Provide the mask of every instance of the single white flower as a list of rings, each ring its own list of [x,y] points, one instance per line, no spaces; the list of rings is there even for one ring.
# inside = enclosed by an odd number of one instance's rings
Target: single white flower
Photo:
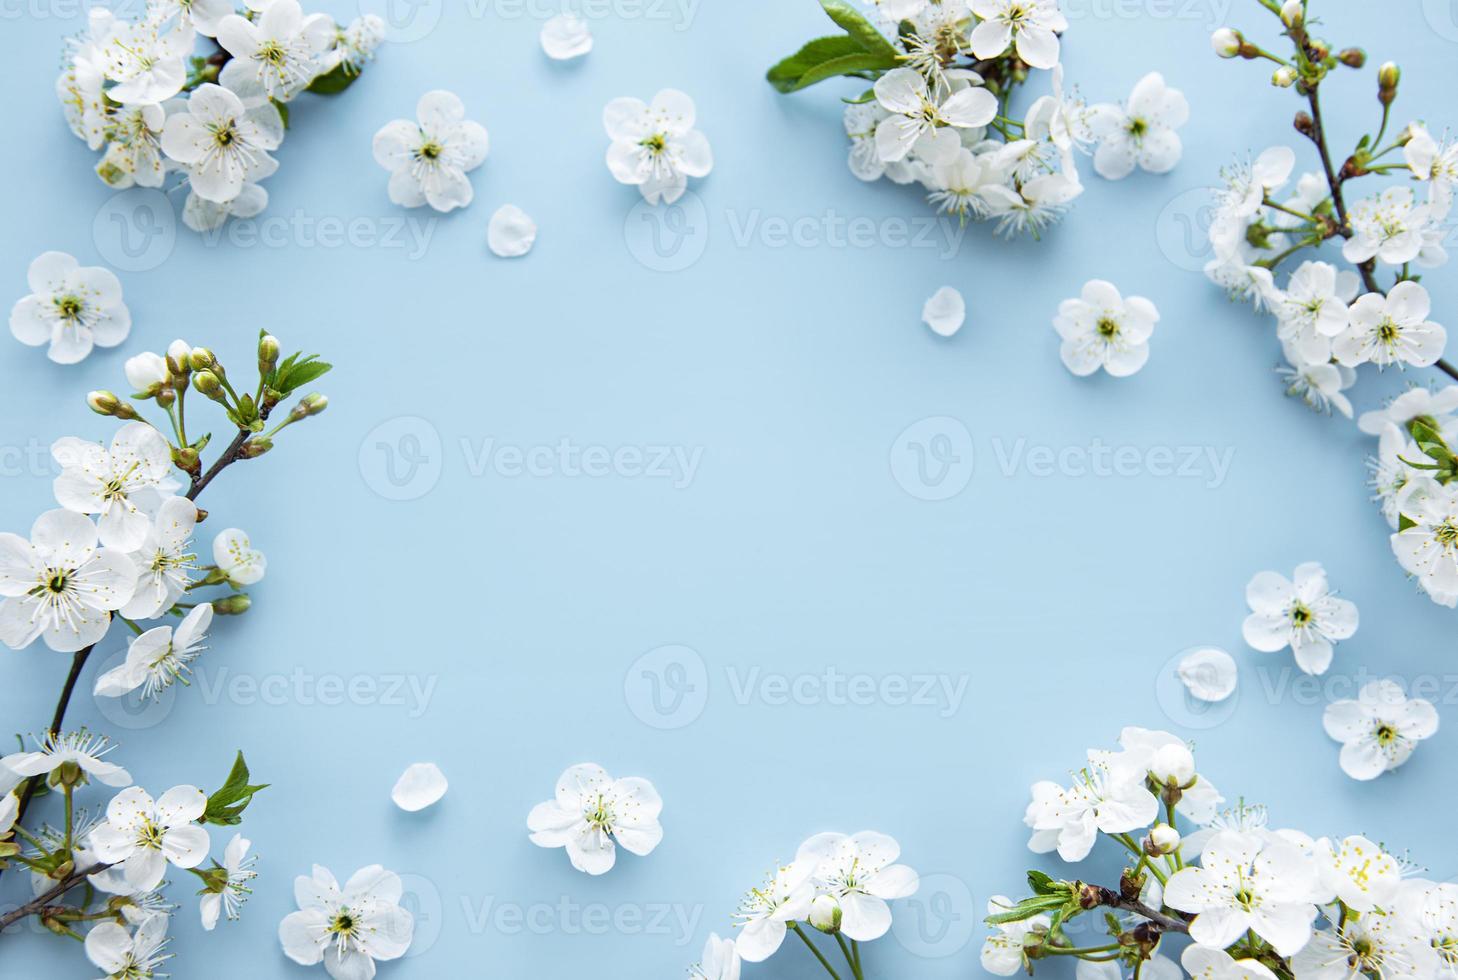
[[[1008,236],[1026,232],[1037,238],[1043,229],[1061,217],[1071,202],[1082,193],[1083,187],[1074,176],[1061,173],[1051,173],[1034,178],[1015,189],[1001,185],[984,186],[981,192],[987,203],[987,216],[997,222],[996,233]]]
[[[1404,158],[1416,178],[1420,181],[1429,182],[1430,205],[1436,210],[1446,213],[1453,201],[1455,188],[1458,184],[1458,143],[1447,136],[1439,143],[1424,126],[1415,124],[1409,127],[1410,137],[1403,147]]]
[[[816,864],[811,860],[798,860],[779,868],[761,885],[750,890],[743,898],[735,915],[741,931],[736,943],[739,955],[747,962],[762,962],[774,954],[786,938],[788,923],[807,918],[816,894],[810,879]]]
[[[1360,277],[1351,270],[1339,270],[1326,262],[1306,261],[1290,277],[1285,291],[1272,301],[1271,309],[1278,319],[1278,336],[1284,344],[1291,344],[1305,362],[1320,364],[1331,361],[1332,341],[1349,326],[1349,305],[1356,297],[1361,288]]]
[[[1376,976],[1382,980],[1430,980],[1438,974],[1439,960],[1435,951],[1420,934],[1415,924],[1398,916],[1377,910],[1347,917],[1340,926],[1317,932],[1308,945],[1292,957],[1291,965],[1297,980],[1356,980]]]
[[[1192,751],[1184,740],[1168,732],[1129,726],[1121,731],[1119,742],[1122,751],[1109,757],[1109,766],[1116,771],[1128,771],[1145,778],[1149,787],[1167,801],[1173,801],[1178,811],[1195,823],[1205,824],[1214,819],[1224,798],[1208,779],[1198,774]]]
[[[1289,957],[1309,942],[1317,909],[1311,898],[1318,888],[1314,862],[1291,844],[1223,831],[1210,840],[1204,849],[1201,867],[1187,867],[1170,876],[1163,899],[1169,907],[1195,915],[1189,926],[1191,938],[1198,944],[1220,948],[1228,947],[1248,931],[1267,941],[1280,955]]]
[[[1413,523],[1389,537],[1392,548],[1402,569],[1418,578],[1423,588],[1430,593],[1458,594],[1458,486],[1442,486],[1432,479],[1410,480],[1398,494],[1395,506],[1400,515]]]
[[[1099,144],[1094,156],[1094,168],[1103,177],[1114,180],[1122,179],[1138,167],[1151,173],[1165,173],[1173,169],[1182,156],[1182,144],[1176,130],[1185,125],[1189,117],[1188,102],[1181,91],[1168,87],[1161,73],[1153,72],[1138,80],[1124,106],[1107,103],[1090,107],[1089,125]]]
[[[1328,706],[1323,717],[1323,726],[1329,736],[1342,744],[1340,759],[1342,769],[1350,778],[1367,781],[1399,767],[1409,759],[1419,742],[1435,735],[1439,724],[1438,714],[1431,703],[1422,699],[1408,699],[1400,686],[1389,679],[1369,682],[1358,693],[1357,699],[1336,701]]]
[[[1225,185],[1216,191],[1217,213],[1224,219],[1242,219],[1254,216],[1261,211],[1265,199],[1287,183],[1296,161],[1295,152],[1289,146],[1279,145],[1265,149],[1254,161],[1240,162],[1222,168],[1221,175]]]
[[[167,914],[152,914],[144,917],[132,932],[116,921],[105,921],[93,927],[86,935],[84,946],[88,958],[94,966],[106,972],[106,980],[134,980],[164,975],[156,971],[172,954],[163,952],[168,941],[166,934],[168,919]]]
[[[155,699],[176,681],[186,683],[191,663],[206,649],[202,644],[213,616],[212,604],[202,602],[187,613],[175,629],[167,625],[152,628],[134,637],[130,643],[125,661],[117,667],[99,676],[95,682],[94,695],[104,697],[120,697],[140,688],[144,698]]]
[[[1424,246],[1423,229],[1432,214],[1427,207],[1417,205],[1410,187],[1393,185],[1378,195],[1361,200],[1352,208],[1349,216],[1353,234],[1343,245],[1342,255],[1349,263],[1360,264],[1374,258],[1385,264],[1397,266],[1417,259]]]
[[[81,267],[75,258],[65,253],[52,251],[41,254],[30,265],[27,278],[31,293],[14,304],[10,316],[10,330],[21,343],[31,346],[49,345],[48,357],[57,364],[72,364],[84,359],[94,347],[113,347],[125,340],[131,329],[131,316],[123,301],[121,284],[113,273],[101,267]]]
[[[565,12],[553,16],[544,23],[540,33],[540,41],[543,51],[553,60],[570,60],[585,55],[592,50],[593,40],[587,21],[570,12]]]
[[[414,763],[406,768],[393,787],[391,794],[392,801],[402,810],[414,812],[427,808],[440,800],[448,790],[448,781],[435,763]]]
[[[650,854],[662,840],[663,832],[659,820],[663,801],[647,779],[632,777],[614,780],[599,765],[579,764],[568,768],[557,781],[555,799],[536,805],[528,816],[531,841],[541,847],[565,847],[573,868],[591,875],[605,874],[615,865],[617,844],[640,857]]]
[[[195,822],[202,817],[207,805],[207,796],[195,786],[183,784],[168,790],[156,801],[139,786],[130,787],[113,797],[106,810],[106,821],[91,831],[90,843],[98,859],[108,864],[121,865],[126,884],[143,892],[156,888],[162,880],[168,864],[184,869],[196,868],[207,856],[210,842],[207,830]]]
[[[246,185],[264,179],[277,170],[277,161],[267,152],[277,148],[283,140],[283,125],[277,109],[270,104],[248,108],[234,92],[220,85],[205,82],[191,93],[184,109],[171,114],[164,125],[162,140],[163,151],[185,170],[191,192],[203,200],[224,205],[237,199]]]
[[[1298,397],[1314,411],[1328,415],[1333,409],[1349,419],[1353,412],[1350,400],[1342,393],[1356,382],[1355,369],[1340,364],[1325,362],[1317,363],[1307,362],[1295,349],[1286,349],[1288,364],[1275,369],[1286,387],[1286,395]]]
[[[1398,425],[1388,423],[1379,440],[1377,456],[1368,459],[1369,483],[1374,492],[1372,499],[1377,502],[1384,517],[1394,532],[1400,528],[1399,500],[1404,499],[1404,492],[1413,480],[1431,480],[1423,471],[1415,470],[1403,460],[1421,461],[1423,455],[1421,450]]]
[[[1057,64],[1051,71],[1052,94],[1040,97],[1032,104],[1025,115],[1024,137],[1037,142],[1051,144],[1059,153],[1063,169],[1075,171],[1073,151],[1085,149],[1094,139],[1089,120],[1091,110],[1075,92],[1065,96],[1063,85],[1063,67]]]
[[[1062,301],[1053,323],[1062,340],[1060,355],[1066,367],[1077,376],[1090,375],[1102,368],[1115,377],[1129,376],[1143,367],[1149,356],[1149,339],[1159,318],[1159,313],[1152,302],[1141,296],[1123,297],[1112,283],[1096,279],[1085,283],[1079,298]]]
[[[200,900],[200,917],[204,929],[210,931],[214,929],[221,915],[225,914],[228,920],[238,920],[242,906],[251,894],[250,884],[259,873],[252,868],[258,858],[247,854],[252,842],[236,833],[226,846],[222,863],[205,874],[206,886]]]
[[[1442,326],[1427,319],[1432,307],[1426,288],[1415,282],[1406,280],[1395,285],[1385,297],[1378,293],[1368,293],[1358,298],[1350,307],[1350,326],[1334,339],[1332,347],[1336,359],[1348,367],[1371,362],[1383,367],[1393,364],[1425,367],[1434,364],[1442,355],[1446,341],[1446,332]]]
[[[1207,262],[1203,271],[1210,280],[1223,288],[1232,301],[1249,301],[1257,312],[1279,299],[1279,292],[1275,286],[1273,275],[1268,267],[1256,264],[1259,259],[1258,251],[1243,241],[1234,251],[1223,255],[1220,248],[1215,248],[1215,257]]]
[[[1300,669],[1309,674],[1323,674],[1330,666],[1335,642],[1350,638],[1358,628],[1358,610],[1354,603],[1336,597],[1329,587],[1325,571],[1319,562],[1306,562],[1297,567],[1291,581],[1272,571],[1259,572],[1246,586],[1246,598],[1252,612],[1243,622],[1242,633],[1247,643],[1259,652],[1274,653],[1290,646]]]
[[[1002,55],[1010,45],[1015,47],[1018,58],[1035,68],[1049,69],[1058,63],[1060,52],[1059,33],[1068,29],[1068,22],[1060,10],[1057,0],[971,0],[971,9],[981,21],[973,31],[970,40],[972,50],[978,59],[992,59]]]
[[[1458,885],[1450,882],[1438,883],[1423,879],[1406,879],[1400,888],[1395,912],[1417,929],[1419,935],[1425,938],[1438,957],[1435,975],[1446,980],[1458,979]]]
[[[281,102],[288,102],[308,86],[323,68],[321,58],[334,40],[337,27],[327,14],[304,15],[298,0],[274,0],[254,21],[232,13],[221,20],[217,28],[217,41],[234,59],[247,66],[251,75],[257,79],[268,96]]]
[[[882,163],[898,162],[914,151],[923,159],[933,164],[950,160],[962,146],[956,130],[984,126],[996,116],[998,108],[997,98],[980,83],[980,78],[972,75],[976,82],[957,89],[942,100],[938,100],[921,73],[909,68],[897,68],[888,72],[875,82],[874,91],[878,103],[888,114],[876,127],[876,147]]]
[[[146,20],[134,22],[117,21],[102,46],[103,66],[106,77],[115,83],[106,92],[108,99],[121,104],[158,104],[178,94],[185,83],[187,72],[185,61],[192,53],[196,34],[191,28],[178,25],[168,30]]]
[[[1363,413],[1358,420],[1358,428],[1367,435],[1381,436],[1390,423],[1404,428],[1412,420],[1420,417],[1429,419],[1439,430],[1446,430],[1458,422],[1458,385],[1449,385],[1435,392],[1425,387],[1414,387],[1396,397],[1383,409]]]
[[[608,103],[603,112],[604,127],[611,143],[606,155],[607,168],[620,183],[636,186],[648,204],[673,203],[686,191],[687,179],[704,177],[712,170],[713,158],[708,139],[694,127],[696,112],[693,100],[680,90],[665,89],[657,92],[650,105],[631,97],[617,98]]]
[[[951,157],[932,166],[928,200],[940,212],[964,218],[969,215],[980,217],[988,216],[990,209],[985,192],[992,186],[1001,186],[1004,176],[981,157],[964,148],[959,148]]]
[[[341,67],[347,74],[358,75],[366,64],[373,60],[378,48],[386,39],[386,25],[384,19],[375,14],[364,14],[350,22],[348,26],[341,28],[336,27],[332,46],[321,58],[320,75]]]
[[[218,229],[231,217],[247,219],[255,217],[266,209],[269,197],[267,190],[255,183],[244,183],[235,198],[221,203],[207,200],[190,189],[185,201],[182,216],[184,225],[195,232],[204,233]]]
[[[700,962],[691,967],[689,972],[690,980],[739,980],[741,973],[741,958],[734,940],[721,939],[716,933],[711,933],[706,943]]]
[[[887,835],[867,831],[851,835],[828,833],[816,835],[801,845],[795,861],[813,864],[812,879],[818,889],[835,897],[842,909],[841,932],[852,941],[865,942],[881,938],[890,928],[892,919],[888,901],[912,896],[919,886],[919,876],[911,868],[895,863],[900,854],[899,844]]]
[[[1181,660],[1177,668],[1179,678],[1189,692],[1200,700],[1212,703],[1224,701],[1233,694],[1237,686],[1238,670],[1236,662],[1226,651],[1212,647],[1193,650]]]
[[[195,554],[188,550],[196,523],[197,508],[187,497],[171,496],[163,500],[140,546],[131,556],[137,568],[137,583],[132,597],[119,613],[130,619],[151,619],[170,608],[186,592],[191,580],[188,571],[195,568]]]
[[[0,604],[0,640],[12,649],[21,649],[40,637],[50,649],[72,653],[96,643],[106,632],[113,612],[126,604],[136,586],[136,569],[129,556],[120,550],[97,546],[97,527],[83,515],[66,510],[51,510],[40,515],[32,526],[30,542],[12,533],[0,533],[0,596],[6,597]]]
[[[372,142],[375,161],[390,173],[389,196],[391,201],[406,208],[427,205],[444,213],[471,204],[474,190],[466,174],[481,165],[489,152],[489,136],[484,126],[465,118],[465,106],[456,95],[448,91],[436,90],[423,95],[417,105],[417,121],[396,120],[379,129]]]
[[[1398,861],[1376,844],[1361,836],[1351,836],[1335,842],[1325,838],[1317,841],[1314,850],[1318,865],[1319,880],[1323,889],[1333,895],[1354,912],[1363,913],[1390,906],[1395,899],[1402,882],[1402,868]]]
[[[124,424],[115,434],[109,447],[70,436],[59,439],[50,447],[53,458],[62,469],[52,484],[57,502],[69,512],[99,516],[97,530],[102,546],[132,552],[141,548],[153,526],[145,511],[157,509],[176,486],[170,478],[171,454],[167,440],[148,423],[135,421]]]
[[[940,336],[949,337],[955,334],[963,325],[965,318],[965,302],[959,291],[949,286],[943,286],[924,303],[922,319],[932,331]]]
[[[413,938],[414,918],[400,903],[404,886],[398,875],[373,864],[354,873],[341,889],[330,870],[314,864],[312,875],[295,878],[295,897],[300,910],[289,914],[279,924],[278,935],[285,955],[305,967],[322,963],[333,980],[368,980],[375,975],[375,961],[395,960],[405,954]]]
[[[1247,958],[1236,960],[1225,950],[1208,946],[1192,945],[1186,948],[1182,957],[1182,965],[1194,980],[1277,980],[1276,974],[1257,960]]]
[[[488,245],[492,252],[501,257],[519,257],[530,251],[534,244],[537,233],[537,226],[530,216],[516,206],[507,204],[494,212],[488,226]]]
[[[980,962],[985,971],[998,976],[1012,976],[1032,970],[1032,964],[1025,952],[1025,940],[1028,936],[1046,934],[1051,926],[1051,918],[1045,914],[1038,914],[1028,918],[995,925],[998,931],[985,939],[980,954]],[[1005,896],[995,895],[986,903],[989,916],[999,915],[1011,911],[1015,903]]]
[[[1150,826],[1158,814],[1160,802],[1146,787],[1145,772],[1111,766],[1111,754],[1089,751],[1087,766],[1074,776],[1071,786],[1066,788],[1050,781],[1040,781],[1032,786],[1032,799],[1025,812],[1024,822],[1033,831],[1028,846],[1034,853],[1047,853],[1056,850],[1063,860],[1074,863],[1084,860],[1090,854],[1099,832],[1118,835]]]
[[[250,539],[246,533],[236,528],[222,530],[214,539],[212,549],[215,565],[231,584],[242,588],[262,580],[266,572],[266,559],[263,553],[252,548]]]
[[[93,735],[83,730],[47,735],[44,741],[36,740],[37,750],[13,753],[0,758],[0,772],[8,771],[16,777],[25,778],[48,775],[63,765],[72,764],[79,768],[84,775],[111,787],[123,787],[131,783],[131,775],[124,769],[101,758],[115,748],[105,736]]]

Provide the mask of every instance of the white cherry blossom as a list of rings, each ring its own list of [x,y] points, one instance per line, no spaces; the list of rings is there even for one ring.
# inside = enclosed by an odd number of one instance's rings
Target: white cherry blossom
[[[659,820],[663,802],[649,780],[636,777],[613,779],[602,767],[592,764],[578,764],[567,769],[557,781],[555,798],[534,807],[528,817],[531,841],[543,848],[565,848],[573,868],[591,875],[602,875],[614,867],[618,845],[639,856],[649,855],[662,840],[663,832]]]
[[[741,973],[741,957],[735,941],[720,938],[716,933],[711,933],[707,941],[700,962],[691,967],[689,972],[690,980],[739,980]]]
[[[912,896],[919,886],[919,877],[911,868],[895,863],[900,855],[900,845],[888,835],[867,831],[851,835],[828,833],[816,835],[801,845],[795,861],[813,864],[812,878],[818,889],[836,899],[842,908],[841,932],[852,941],[865,942],[880,938],[890,929],[892,919],[888,901]]]
[[[170,476],[171,456],[167,440],[148,423],[133,420],[118,428],[109,447],[73,437],[62,437],[51,446],[51,455],[62,470],[53,483],[54,494],[61,507],[79,514],[99,515],[97,529],[102,546],[132,552],[142,547],[153,527],[147,512],[156,510],[177,485]]]
[[[762,962],[774,954],[784,942],[789,923],[807,918],[816,892],[810,880],[817,864],[812,860],[797,860],[772,872],[765,882],[747,892],[741,901],[735,917],[741,928],[736,943],[739,955],[747,962]]]
[[[466,175],[484,162],[489,150],[489,136],[483,125],[467,119],[464,104],[454,93],[437,89],[423,95],[417,105],[417,119],[391,121],[376,133],[372,144],[375,161],[390,173],[388,189],[391,202],[406,207],[428,205],[436,211],[446,212],[471,204],[475,191]]]
[[[1398,861],[1379,846],[1358,834],[1338,841],[1321,838],[1314,847],[1321,886],[1353,911],[1363,913],[1379,908],[1387,908],[1395,899],[1402,882],[1402,868]]]
[[[1268,967],[1256,960],[1247,958],[1236,960],[1223,949],[1198,945],[1187,946],[1182,958],[1182,964],[1193,980],[1279,980]]]
[[[163,500],[141,544],[131,555],[139,574],[132,598],[119,612],[130,619],[150,619],[170,608],[186,591],[191,581],[188,571],[195,568],[195,554],[188,550],[196,523],[197,508],[187,497],[171,496]]]
[[[328,869],[314,864],[312,875],[295,878],[295,897],[300,909],[283,918],[277,931],[285,955],[305,967],[322,963],[333,980],[368,980],[375,975],[375,961],[395,960],[404,955],[414,938],[414,916],[400,904],[404,891],[400,877],[376,864],[361,869],[349,878],[342,889]]]
[[[1278,319],[1278,336],[1284,344],[1290,344],[1305,362],[1316,364],[1329,362],[1332,354],[1332,340],[1347,329],[1349,322],[1349,306],[1361,289],[1360,277],[1352,270],[1340,270],[1326,262],[1306,261],[1290,275],[1286,289],[1271,300],[1271,309]]]
[[[1091,375],[1101,368],[1116,377],[1128,376],[1142,368],[1149,356],[1149,339],[1159,318],[1159,313],[1152,302],[1141,296],[1123,297],[1112,283],[1096,279],[1085,283],[1079,298],[1062,301],[1053,323],[1062,341],[1060,355],[1066,367],[1077,376]]]
[[[99,676],[95,682],[94,695],[102,697],[120,697],[140,688],[143,698],[155,699],[176,681],[186,682],[191,663],[206,649],[202,644],[213,617],[213,606],[204,602],[191,609],[175,628],[170,625],[159,626],[145,631],[131,640],[125,660],[121,665]]]
[[[32,526],[30,541],[10,533],[0,533],[0,612],[0,640],[12,649],[21,649],[40,637],[53,651],[74,652],[96,643],[107,632],[112,611],[120,609],[131,597],[136,586],[136,569],[126,552],[99,546],[96,526],[84,516],[67,510],[52,510],[41,514]]]
[[[1160,72],[1151,72],[1137,82],[1123,106],[1107,103],[1092,106],[1089,111],[1089,126],[1098,144],[1094,157],[1094,169],[1103,177],[1114,180],[1121,179],[1138,167],[1151,173],[1165,173],[1173,169],[1182,156],[1182,143],[1176,131],[1189,120],[1189,105],[1182,92],[1168,86]]]
[[[996,924],[997,931],[985,938],[980,955],[980,961],[984,970],[995,975],[1008,977],[1032,971],[1032,963],[1026,955],[1024,941],[1030,935],[1046,934],[1051,926],[1051,918],[1045,914],[1038,914],[1027,918]],[[988,900],[987,912],[990,917],[1010,912],[1014,905],[1013,901],[1005,896],[997,895]]]
[[[874,91],[878,103],[888,114],[876,127],[876,147],[882,163],[901,161],[914,150],[920,157],[933,163],[949,160],[962,145],[956,129],[981,127],[997,116],[997,98],[978,83],[957,89],[940,102],[919,72],[909,68],[897,68],[888,72],[875,82]]]
[[[1392,186],[1375,196],[1358,201],[1351,209],[1350,219],[1353,235],[1343,244],[1342,255],[1348,262],[1359,264],[1374,258],[1382,263],[1397,266],[1417,259],[1424,246],[1423,229],[1431,214],[1427,207],[1417,205],[1411,187]]]
[[[1013,45],[1019,58],[1034,68],[1049,69],[1058,63],[1060,52],[1059,33],[1068,29],[1068,22],[1060,10],[1057,0],[971,0],[971,9],[981,21],[972,32],[970,43],[974,54],[980,59],[997,58]]]
[[[241,529],[229,528],[218,533],[213,542],[212,549],[215,564],[227,581],[236,586],[245,587],[262,580],[266,572],[266,559],[263,553],[253,548],[249,536]]]
[[[1441,142],[1434,138],[1425,126],[1414,124],[1409,127],[1409,138],[1403,147],[1404,158],[1416,179],[1429,183],[1429,204],[1436,211],[1446,214],[1453,201],[1455,188],[1458,184],[1458,143],[1446,135]]]
[[[1448,385],[1437,392],[1426,387],[1414,387],[1397,396],[1382,409],[1363,413],[1358,419],[1358,425],[1361,431],[1370,435],[1381,436],[1389,423],[1404,428],[1411,420],[1422,417],[1429,419],[1441,430],[1449,429],[1458,422],[1458,385]]]
[[[1159,813],[1159,801],[1146,787],[1144,771],[1113,767],[1111,754],[1090,751],[1088,765],[1074,776],[1072,784],[1066,788],[1050,781],[1040,781],[1032,786],[1032,800],[1026,809],[1024,822],[1033,831],[1028,847],[1037,854],[1056,850],[1063,860],[1073,862],[1083,861],[1091,851],[1099,833],[1112,834],[1126,833],[1149,826]]]
[[[91,832],[90,843],[98,859],[108,864],[121,865],[126,884],[145,892],[159,885],[169,864],[182,869],[196,868],[208,855],[209,833],[195,822],[202,817],[207,805],[207,796],[195,786],[180,785],[168,790],[155,800],[140,787],[133,786],[116,795],[106,807],[106,820]]]
[[[1409,699],[1399,685],[1390,680],[1376,680],[1365,685],[1354,699],[1336,701],[1328,706],[1323,716],[1323,726],[1329,736],[1342,744],[1340,759],[1342,770],[1355,780],[1371,780],[1402,765],[1410,758],[1418,743],[1436,734],[1439,723],[1437,711],[1431,703],[1422,699]]]
[[[178,162],[186,173],[191,192],[203,200],[217,204],[226,204],[238,198],[246,185],[262,180],[276,171],[278,162],[268,154],[282,143],[283,135],[282,121],[276,108],[269,104],[248,108],[234,92],[220,85],[206,82],[191,93],[184,110],[169,115],[163,130],[162,147],[169,157]]]
[[[165,913],[144,916],[133,932],[115,920],[100,922],[87,933],[83,946],[87,957],[94,966],[106,972],[104,980],[132,980],[164,975],[157,971],[173,954],[164,952],[168,939],[166,935],[168,917]]]
[[[21,778],[48,775],[63,765],[74,764],[87,777],[113,787],[123,787],[131,783],[131,776],[126,770],[116,764],[105,761],[103,757],[115,748],[104,735],[92,735],[83,729],[54,735],[48,734],[44,741],[36,741],[37,750],[16,752],[0,758],[0,772],[7,772]]]
[[[712,170],[713,158],[709,142],[703,133],[695,128],[696,110],[694,101],[686,94],[673,88],[657,92],[650,105],[631,97],[617,98],[608,103],[603,112],[604,127],[611,142],[606,155],[607,166],[613,177],[621,183],[636,186],[648,204],[673,203],[685,193],[688,178],[702,178]]]
[[[113,347],[125,340],[131,329],[130,313],[122,301],[122,287],[114,273],[102,267],[81,267],[74,257],[65,253],[53,251],[41,254],[30,265],[26,276],[31,293],[15,303],[10,315],[10,328],[16,338],[28,346],[49,345],[48,357],[58,364],[74,364],[88,356],[94,347]]]
[[[107,98],[121,104],[158,104],[178,94],[184,85],[187,73],[185,59],[192,54],[196,33],[190,28],[177,25],[168,30],[145,19],[137,22],[116,21],[101,48],[105,75],[116,84],[107,89]]]
[[[298,0],[274,0],[254,21],[232,13],[222,19],[217,28],[217,42],[261,84],[267,96],[282,102],[288,102],[308,86],[324,67],[320,60],[335,39],[337,27],[327,14],[304,15]]]
[[[1414,924],[1395,915],[1377,911],[1348,916],[1342,925],[1317,932],[1306,946],[1292,957],[1291,965],[1297,980],[1359,980],[1366,977],[1378,977],[1382,980],[1431,980],[1436,976],[1439,962],[1436,952],[1414,928]]]
[[[1368,361],[1384,367],[1392,364],[1425,367],[1434,364],[1442,355],[1446,341],[1445,328],[1428,320],[1432,304],[1426,289],[1418,283],[1408,280],[1396,284],[1385,297],[1378,293],[1368,293],[1358,298],[1350,307],[1350,326],[1333,340],[1333,353],[1342,364],[1353,367]]]
[[[236,833],[225,847],[223,862],[209,873],[205,890],[200,899],[200,917],[204,930],[212,931],[223,914],[230,920],[238,920],[241,906],[251,894],[250,884],[257,876],[258,872],[253,867],[257,859],[256,855],[248,855],[252,842]]]
[[[1322,674],[1330,667],[1335,642],[1352,637],[1358,626],[1359,616],[1355,603],[1337,598],[1330,588],[1324,569],[1319,562],[1308,562],[1297,566],[1292,581],[1271,570],[1259,573],[1247,584],[1246,597],[1252,612],[1244,621],[1242,632],[1247,643],[1259,652],[1274,653],[1290,646],[1299,667],[1308,674]]]

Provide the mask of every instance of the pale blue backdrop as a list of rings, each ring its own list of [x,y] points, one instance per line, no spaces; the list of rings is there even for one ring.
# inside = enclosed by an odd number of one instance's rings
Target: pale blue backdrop
[[[548,6],[515,0],[432,0],[393,11],[397,41],[343,98],[298,102],[265,219],[208,241],[176,227],[145,193],[116,198],[91,176],[92,155],[67,132],[51,90],[63,37],[80,27],[78,7],[63,0],[8,0],[3,8],[6,227],[0,257],[5,304],[23,295],[26,264],[46,248],[119,268],[136,325],[126,345],[68,369],[0,338],[1,526],[21,531],[51,500],[47,446],[56,436],[110,433],[81,401],[87,388],[122,387],[123,358],[185,336],[245,371],[259,327],[335,361],[327,415],[287,432],[271,456],[228,473],[205,496],[209,528],[246,527],[271,564],[247,617],[219,622],[194,687],[150,711],[96,704],[89,665],[70,719],[115,734],[121,760],[147,788],[218,781],[238,747],[270,787],[246,816],[263,872],[243,919],[205,936],[190,902],[175,924],[176,977],[302,977],[273,938],[296,876],[317,860],[343,875],[374,861],[406,873],[419,928],[411,958],[381,967],[383,977],[677,977],[757,877],[814,831],[876,828],[895,835],[927,881],[922,897],[898,907],[896,933],[866,951],[874,976],[932,978],[976,976],[981,907],[992,893],[1017,891],[1030,862],[1020,821],[1031,781],[1059,777],[1126,724],[1167,727],[1197,740],[1201,765],[1218,785],[1316,833],[1365,832],[1452,876],[1450,729],[1376,786],[1347,781],[1319,721],[1324,703],[1378,672],[1420,684],[1454,722],[1454,613],[1430,604],[1397,569],[1365,482],[1371,440],[1282,396],[1270,323],[1229,304],[1199,276],[1201,192],[1229,156],[1287,138],[1296,99],[1267,85],[1265,67],[1217,61],[1206,38],[1218,23],[1270,25],[1253,1],[1079,0],[1065,44],[1067,72],[1091,100],[1121,98],[1143,72],[1159,69],[1192,103],[1184,161],[1172,175],[1090,184],[1068,221],[1035,244],[931,225],[913,190],[857,182],[845,168],[837,85],[781,98],[761,80],[767,64],[828,27],[813,0],[617,0],[587,9],[598,47],[581,63],[549,64],[536,39]],[[594,880],[526,841],[525,816],[568,764],[589,760],[655,781],[666,801],[662,848]],[[453,89],[492,135],[471,208],[445,217],[390,206],[369,139],[431,88]],[[692,93],[717,166],[678,212],[647,215],[604,168],[600,109],[610,98],[669,86]],[[1239,639],[1249,575],[1316,559],[1362,613],[1324,685],[1297,685],[1288,656],[1256,656]],[[1458,26],[1446,2],[1319,5],[1328,37],[1404,63],[1402,114],[1449,122]],[[1153,298],[1163,313],[1147,369],[1130,380],[1075,379],[1060,365],[1050,315],[1091,276]],[[0,725],[8,733],[44,725],[68,659],[39,647],[4,656]],[[1196,643],[1227,646],[1244,669],[1238,702],[1200,713],[1172,685],[1173,660]],[[0,942],[0,975],[90,977],[79,947],[23,931]],[[438,761],[453,787],[433,811],[404,815],[387,798],[396,775],[412,760]],[[1345,72],[1330,83],[1331,128],[1351,140],[1376,118],[1372,76]],[[536,251],[510,263],[487,253],[487,218],[510,201],[541,223]],[[945,341],[918,324],[921,302],[944,283],[967,295],[968,326]],[[1439,319],[1458,327],[1458,292],[1446,270],[1428,277]],[[747,977],[814,977],[802,949],[745,973]],[[1359,410],[1427,372],[1362,381]],[[1124,476],[1093,459],[1123,447]],[[16,900],[20,876],[5,874],[0,897]]]

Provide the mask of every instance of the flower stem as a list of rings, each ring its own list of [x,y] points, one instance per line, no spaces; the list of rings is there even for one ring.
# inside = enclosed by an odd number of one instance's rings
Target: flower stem
[[[830,963],[797,923],[790,923],[790,929],[798,935],[834,980],[841,980],[839,975]]]

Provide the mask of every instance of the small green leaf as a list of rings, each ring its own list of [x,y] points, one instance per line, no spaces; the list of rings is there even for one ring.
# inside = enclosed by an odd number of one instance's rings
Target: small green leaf
[[[807,43],[796,54],[784,59],[769,70],[766,78],[778,91],[786,93],[796,91],[831,77],[863,71],[874,71],[891,67],[883,58],[865,51],[855,39],[846,34],[815,39]]]
[[[296,353],[291,355],[279,364],[272,378],[267,380],[268,386],[279,392],[281,396],[285,396],[297,389],[312,382],[332,369],[332,364],[318,360],[318,355],[303,355]]]
[[[865,52],[881,56],[885,60],[889,60],[893,66],[899,62],[899,51],[874,24],[869,21],[862,12],[846,0],[821,0],[821,4],[829,17],[860,45]]]
[[[1399,532],[1404,531],[1412,527],[1417,526],[1417,522],[1404,515],[1399,514],[1399,524],[1398,528]]]
[[[252,800],[253,794],[265,788],[269,784],[249,784],[249,771],[242,752],[239,751],[225,783],[216,791],[208,796],[207,803],[201,822],[229,826],[241,823],[242,814]]]
[[[307,91],[323,95],[335,95],[344,92],[360,76],[358,71],[347,69],[345,65],[341,63],[330,71],[316,77],[307,88]]]

